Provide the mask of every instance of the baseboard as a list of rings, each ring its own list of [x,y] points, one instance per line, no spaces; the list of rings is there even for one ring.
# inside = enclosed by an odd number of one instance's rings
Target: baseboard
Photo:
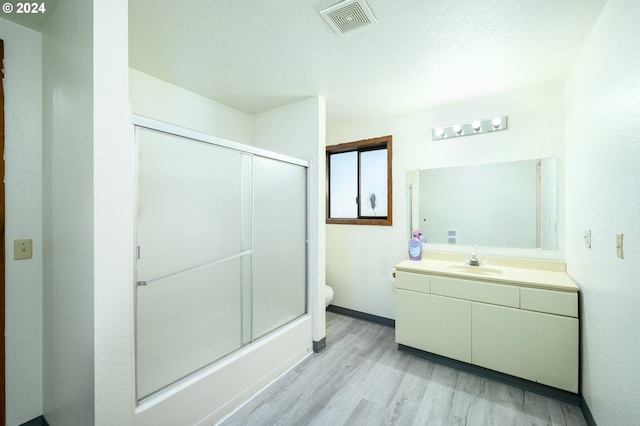
[[[597,424],[590,410],[586,401],[583,396],[584,395],[580,395],[580,407],[584,417],[587,425],[590,426],[597,426]]]
[[[453,368],[481,376],[516,387],[545,396],[569,403],[577,406],[581,406],[581,402],[580,395],[570,392],[527,380],[471,364],[424,351],[400,344],[398,344],[398,350]]]
[[[31,420],[26,422],[19,426],[49,426],[49,425],[45,418],[41,415]]]
[[[322,352],[326,347],[326,336],[319,341],[313,341],[313,352],[316,353]]]
[[[329,305],[327,308],[328,311],[351,317],[359,319],[390,327],[395,328],[395,320],[388,318],[370,314],[334,305]]]

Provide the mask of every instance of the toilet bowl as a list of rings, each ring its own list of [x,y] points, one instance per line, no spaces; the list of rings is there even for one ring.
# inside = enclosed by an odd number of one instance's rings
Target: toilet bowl
[[[332,300],[334,295],[334,292],[332,287],[328,285],[325,285],[325,307],[328,307]]]

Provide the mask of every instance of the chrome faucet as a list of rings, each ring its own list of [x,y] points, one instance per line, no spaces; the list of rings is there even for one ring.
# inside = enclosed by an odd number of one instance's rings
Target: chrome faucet
[[[480,266],[480,262],[475,252],[472,252],[469,260],[468,263],[471,266]]]

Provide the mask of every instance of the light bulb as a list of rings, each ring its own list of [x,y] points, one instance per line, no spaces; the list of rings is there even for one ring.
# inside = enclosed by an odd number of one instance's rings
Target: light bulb
[[[481,127],[481,122],[477,120],[473,121],[471,125],[472,125],[473,130],[476,132],[480,131]]]
[[[443,128],[437,128],[436,131],[436,136],[440,138],[444,137],[445,132]]]
[[[494,129],[498,129],[501,127],[502,121],[501,117],[494,117],[492,121],[492,125]]]
[[[452,129],[458,135],[460,135],[462,132],[462,126],[459,124],[455,124]]]

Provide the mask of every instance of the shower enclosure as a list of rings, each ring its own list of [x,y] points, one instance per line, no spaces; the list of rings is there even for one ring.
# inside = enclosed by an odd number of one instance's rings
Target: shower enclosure
[[[134,126],[138,168],[136,250],[136,396],[139,401],[204,368],[305,314],[307,307],[307,162],[138,117]]]

